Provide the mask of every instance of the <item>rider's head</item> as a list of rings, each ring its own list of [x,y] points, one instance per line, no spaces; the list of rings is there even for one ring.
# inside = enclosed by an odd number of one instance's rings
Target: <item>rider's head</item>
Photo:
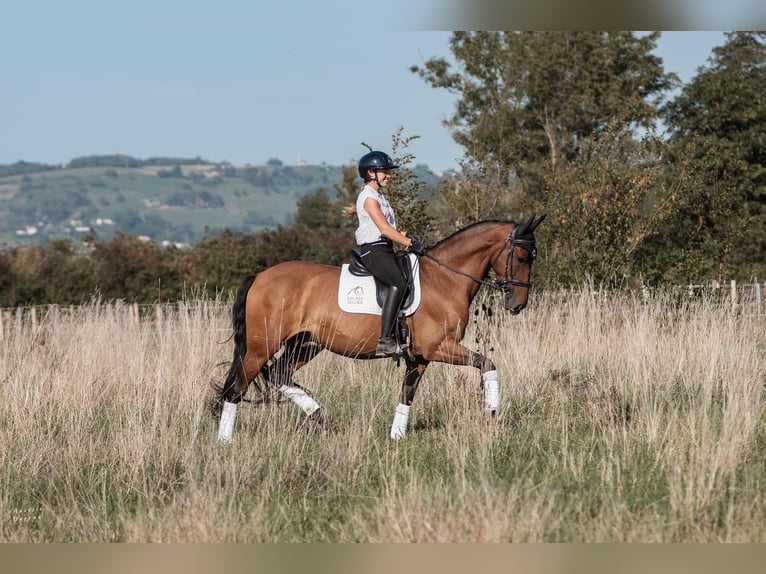
[[[381,151],[371,151],[363,156],[359,161],[358,166],[358,171],[365,183],[373,181],[381,187],[381,183],[378,178],[378,173],[398,168],[399,166],[395,164],[389,155]]]

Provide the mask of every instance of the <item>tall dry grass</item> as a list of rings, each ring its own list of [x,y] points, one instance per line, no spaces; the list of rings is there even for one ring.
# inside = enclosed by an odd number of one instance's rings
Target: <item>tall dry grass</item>
[[[478,373],[472,369],[434,364],[427,371],[414,404],[407,439],[397,443],[387,437],[404,369],[389,361],[353,361],[324,353],[297,374],[296,381],[311,391],[324,409],[325,428],[309,433],[302,412],[290,403],[240,405],[233,444],[217,443],[217,423],[206,411],[210,381],[220,382],[230,355],[228,305],[221,301],[193,300],[166,311],[161,326],[146,318],[138,320],[127,306],[95,302],[70,312],[52,309],[33,326],[27,322],[4,328],[0,359],[0,520],[2,541],[250,541],[254,542],[333,541],[519,541],[766,541],[766,417],[763,410],[766,375],[764,318],[733,313],[730,306],[703,301],[678,301],[669,295],[646,301],[628,294],[584,290],[536,295],[521,316],[480,317],[465,339],[472,348],[488,346],[501,374],[502,409],[492,421],[482,412]]]

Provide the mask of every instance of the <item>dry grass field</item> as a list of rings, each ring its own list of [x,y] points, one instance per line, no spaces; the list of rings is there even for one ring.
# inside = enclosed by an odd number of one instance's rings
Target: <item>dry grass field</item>
[[[502,408],[491,421],[482,410],[478,371],[443,365],[430,365],[413,405],[408,436],[398,443],[388,436],[404,368],[391,361],[355,361],[323,353],[295,376],[323,406],[325,423],[321,430],[308,430],[302,412],[291,403],[241,403],[232,444],[217,442],[217,422],[206,412],[210,381],[220,382],[231,354],[228,301],[198,299],[164,310],[162,322],[136,317],[130,306],[97,302],[73,309],[46,309],[35,320],[6,324],[0,334],[0,540],[7,542],[416,542],[654,542],[723,541],[766,542],[766,330],[764,317],[733,312],[731,305],[659,295],[647,301],[633,295],[585,290],[533,294],[529,308],[516,318],[497,310],[491,322],[482,316],[465,337],[469,347],[490,346],[501,377]]]

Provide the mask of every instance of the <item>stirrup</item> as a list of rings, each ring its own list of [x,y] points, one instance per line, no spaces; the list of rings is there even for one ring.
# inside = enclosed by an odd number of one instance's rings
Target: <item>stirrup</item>
[[[381,337],[378,342],[375,355],[377,357],[387,357],[398,356],[402,354],[402,349],[392,337]]]

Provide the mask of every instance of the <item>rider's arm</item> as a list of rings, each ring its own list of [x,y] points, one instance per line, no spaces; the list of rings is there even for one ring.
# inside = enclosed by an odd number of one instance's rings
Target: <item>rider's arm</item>
[[[383,213],[378,202],[374,199],[369,197],[364,200],[364,207],[373,222],[383,236],[405,247],[409,247],[412,243],[411,239],[399,231],[390,226]]]

